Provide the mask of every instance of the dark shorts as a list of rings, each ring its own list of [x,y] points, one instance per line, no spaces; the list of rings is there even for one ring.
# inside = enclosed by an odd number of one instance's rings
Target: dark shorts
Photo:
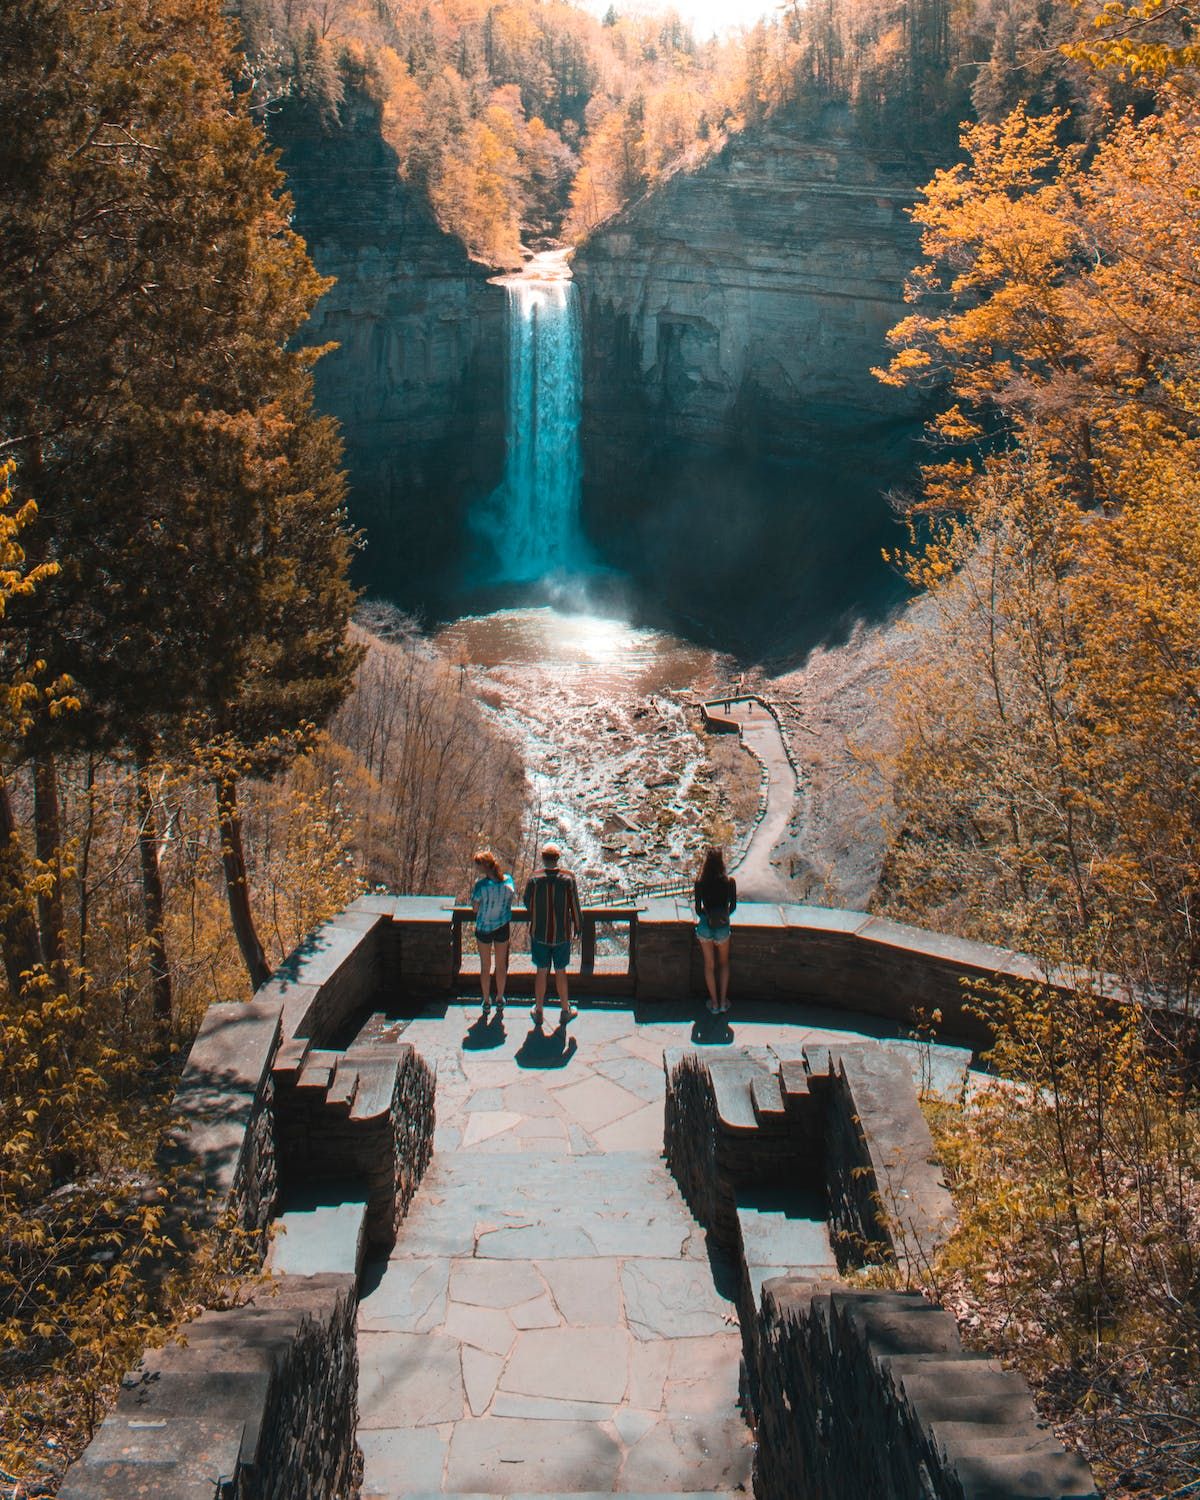
[[[510,941],[511,931],[511,923],[509,922],[500,927],[484,933],[477,927],[475,931],[476,943],[485,945],[496,944],[505,944]]]
[[[570,965],[571,945],[569,941],[549,944],[533,939],[531,943],[531,957],[536,969],[545,970],[552,968],[556,970],[564,970]]]

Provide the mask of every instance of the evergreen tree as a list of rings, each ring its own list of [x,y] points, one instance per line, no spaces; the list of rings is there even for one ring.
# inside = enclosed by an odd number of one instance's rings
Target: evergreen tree
[[[255,670],[254,642],[289,625],[273,599],[283,506],[318,493],[335,513],[340,500],[337,446],[330,436],[306,455],[307,473],[294,470],[288,448],[307,420],[298,403],[310,357],[288,346],[324,286],[287,223],[289,206],[259,130],[231,94],[237,56],[215,0],[16,0],[0,38],[0,102],[8,119],[38,120],[40,129],[9,131],[0,145],[0,366],[0,433],[41,507],[27,545],[33,563],[54,565],[46,587],[9,611],[7,646],[22,671],[43,660],[50,678],[70,677],[82,711],[42,723],[24,754],[85,747],[128,754],[142,767],[180,743],[185,723],[234,698]],[[171,1005],[151,828],[146,823],[142,845],[156,1008],[165,1019]],[[323,558],[344,575],[345,554],[336,547]]]

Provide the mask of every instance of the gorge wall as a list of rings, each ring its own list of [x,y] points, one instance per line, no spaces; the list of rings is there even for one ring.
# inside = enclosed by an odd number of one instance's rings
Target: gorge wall
[[[847,112],[828,108],[818,119],[782,116],[738,136],[695,173],[680,173],[596,231],[574,259],[582,299],[584,524],[598,558],[630,577],[635,614],[682,627],[754,659],[793,657],[818,643],[839,641],[855,619],[883,614],[902,592],[880,551],[898,540],[883,492],[912,478],[920,420],[913,400],[881,386],[869,373],[886,355],[885,334],[904,313],[903,281],[919,255],[918,236],[906,213],[935,163],[865,143]],[[374,100],[351,93],[333,127],[296,104],[284,104],[269,127],[295,202],[294,222],[321,273],[335,277],[306,331],[307,342],[338,344],[316,367],[317,403],[342,422],[351,484],[351,516],[368,537],[358,576],[369,591],[436,619],[472,606],[470,507],[496,490],[505,467],[505,293],[454,237],[440,231],[423,196],[400,179]]]
[[[269,125],[295,205],[294,223],[318,269],[337,282],[322,298],[305,333],[305,343],[339,345],[316,366],[317,405],[341,421],[351,488],[351,517],[368,535],[359,578],[371,591],[421,609],[452,587],[451,564],[460,557],[470,501],[494,488],[504,467],[504,292],[487,281],[493,272],[469,259],[461,242],[440,230],[423,196],[398,178],[396,157],[381,135],[379,105],[363,95],[350,94],[341,107],[341,124],[323,127],[312,111],[286,104]]]
[[[885,360],[885,332],[904,315],[903,280],[919,257],[918,235],[906,212],[935,164],[864,143],[847,111],[830,108],[818,119],[783,116],[734,138],[695,174],[679,174],[595,232],[574,259],[585,308],[584,456],[590,528],[617,567],[652,575],[669,605],[755,653],[790,652],[835,636],[850,617],[887,608],[899,587],[880,560],[880,549],[895,537],[882,491],[912,475],[920,415],[911,398],[879,385],[869,370]]]

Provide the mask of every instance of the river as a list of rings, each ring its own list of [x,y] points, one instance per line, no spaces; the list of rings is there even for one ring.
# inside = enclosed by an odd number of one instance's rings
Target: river
[[[663,632],[588,613],[568,613],[546,606],[514,608],[461,619],[437,631],[435,642],[450,661],[461,666],[494,721],[521,746],[531,787],[530,845],[552,837],[561,843],[592,891],[662,885],[687,875],[706,839],[735,843],[748,832],[758,803],[759,767],[731,741],[714,741],[699,729],[694,701],[727,685],[732,663],[716,653]]]

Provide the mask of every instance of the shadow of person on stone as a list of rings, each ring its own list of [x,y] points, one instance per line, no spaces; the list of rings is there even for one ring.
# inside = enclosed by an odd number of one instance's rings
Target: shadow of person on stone
[[[565,1025],[561,1025],[552,1032],[546,1032],[537,1027],[532,1027],[515,1055],[515,1060],[522,1068],[543,1069],[553,1069],[566,1067],[576,1053],[578,1045],[576,1038],[568,1035]]]
[[[468,1029],[462,1040],[462,1049],[472,1051],[493,1050],[503,1045],[506,1035],[503,1015],[490,1011],[486,1017],[478,1016]]]
[[[690,1038],[693,1044],[723,1046],[732,1044],[735,1039],[733,1029],[723,1014],[713,1014],[705,1011],[694,1021]]]

